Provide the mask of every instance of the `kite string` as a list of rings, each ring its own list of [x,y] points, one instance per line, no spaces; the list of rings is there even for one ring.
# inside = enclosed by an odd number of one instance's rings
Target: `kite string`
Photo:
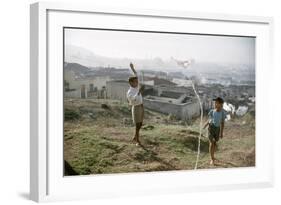
[[[198,140],[198,147],[196,161],[194,169],[196,170],[197,168],[199,159],[200,151],[202,130],[203,114],[203,109],[202,105],[201,100],[195,88],[193,81],[191,80],[192,87],[195,94],[198,100],[200,107],[200,113],[201,111],[200,118],[200,128]],[[172,57],[173,60],[180,66],[184,68],[186,68],[190,66],[190,64],[186,65],[183,63],[186,61],[182,61],[176,60],[176,59]]]
[[[200,107],[200,129],[199,133],[198,142],[197,154],[196,161],[194,169],[196,170],[198,165],[199,158],[200,152],[200,147],[201,145],[200,146],[202,131],[203,113],[203,109],[202,105],[201,100],[195,88],[193,81],[191,80],[192,87],[195,94],[198,100]]]

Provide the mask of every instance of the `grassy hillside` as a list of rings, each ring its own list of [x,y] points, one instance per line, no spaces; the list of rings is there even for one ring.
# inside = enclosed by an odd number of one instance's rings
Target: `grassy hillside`
[[[196,119],[188,125],[181,121],[174,119],[173,116],[169,116],[150,111],[146,109],[145,114],[144,125],[140,132],[140,138],[143,146],[137,146],[131,142],[134,132],[134,127],[132,123],[130,109],[126,104],[122,104],[117,101],[106,100],[74,99],[65,99],[64,147],[65,175],[80,175],[106,173],[140,172],[149,171],[180,170],[188,170],[194,168],[197,152],[199,124],[199,120]],[[241,118],[237,118],[227,122],[225,126],[224,139],[219,142],[216,156],[219,160],[217,166],[210,166],[209,161],[207,132],[204,129],[201,144],[201,153],[198,168],[238,167],[255,166],[255,127],[254,116],[248,114]]]

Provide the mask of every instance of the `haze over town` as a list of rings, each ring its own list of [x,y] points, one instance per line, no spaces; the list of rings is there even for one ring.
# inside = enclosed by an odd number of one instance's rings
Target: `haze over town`
[[[134,61],[139,69],[151,69],[173,71],[181,69],[177,64],[173,58],[180,60],[187,60],[191,59],[195,62],[190,69],[196,69],[199,67],[204,70],[209,68],[198,65],[207,64],[214,64],[230,68],[234,66],[238,69],[254,69],[255,61],[255,38],[249,37],[218,36],[204,35],[176,34],[139,32],[116,31],[81,29],[65,29],[65,62],[75,62],[89,67],[104,66],[108,66],[118,68],[128,67],[128,62]]]

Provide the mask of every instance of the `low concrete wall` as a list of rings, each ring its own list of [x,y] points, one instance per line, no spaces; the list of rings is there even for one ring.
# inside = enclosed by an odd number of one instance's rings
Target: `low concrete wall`
[[[81,91],[79,90],[76,90],[72,91],[65,91],[64,93],[64,97],[67,98],[81,98]]]
[[[162,113],[167,114],[171,114],[175,116],[179,119],[184,120],[189,120],[192,118],[200,115],[200,107],[198,102],[197,101],[180,104],[174,104],[166,102],[159,101],[150,99],[144,99],[146,98],[143,99],[144,105],[145,107],[152,110]]]
[[[199,101],[194,101],[196,102],[190,102],[182,104],[180,104],[181,108],[181,119],[184,120],[189,120],[194,117],[196,117],[200,115],[200,106],[198,102]]]

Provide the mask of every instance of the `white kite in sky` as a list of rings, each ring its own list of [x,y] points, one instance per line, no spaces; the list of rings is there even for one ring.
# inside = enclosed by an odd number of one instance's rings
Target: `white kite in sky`
[[[180,66],[184,68],[188,68],[190,65],[194,63],[194,59],[183,60],[179,60],[172,57],[170,58],[176,62],[178,66]]]

